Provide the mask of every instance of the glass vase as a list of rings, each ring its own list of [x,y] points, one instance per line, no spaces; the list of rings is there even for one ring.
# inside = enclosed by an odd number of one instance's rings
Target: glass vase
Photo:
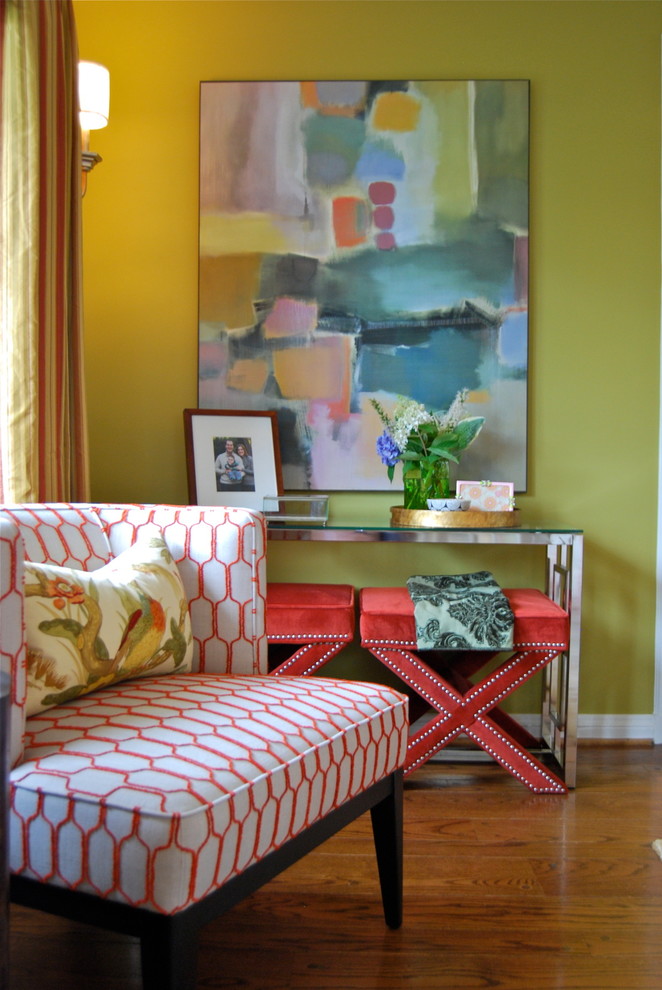
[[[450,498],[450,461],[440,458],[428,467],[422,467],[418,465],[411,467],[403,466],[404,508],[410,510],[427,509],[427,500],[433,498]]]

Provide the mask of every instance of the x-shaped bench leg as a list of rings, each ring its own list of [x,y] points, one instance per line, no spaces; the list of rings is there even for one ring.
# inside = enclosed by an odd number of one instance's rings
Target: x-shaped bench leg
[[[307,675],[321,667],[344,648],[347,644],[347,640],[343,639],[339,641],[329,641],[309,643],[302,645],[287,659],[282,662],[269,673],[276,676],[288,675]]]
[[[470,677],[492,660],[496,653],[481,651],[467,653],[458,661],[443,659],[438,667],[436,663],[430,662],[433,669],[438,671],[450,686],[456,688],[463,696],[474,686]],[[540,744],[540,739],[532,735],[527,729],[499,707],[495,706],[490,712],[490,716],[497,725],[515,741],[526,748],[534,748]],[[447,653],[441,656],[449,657]]]
[[[566,785],[508,733],[498,726],[489,713],[501,701],[532,676],[547,665],[563,648],[563,644],[518,646],[515,653],[503,662],[481,682],[462,693],[451,686],[416,654],[410,651],[381,645],[365,644],[379,660],[419,694],[438,714],[422,728],[413,733],[409,738],[405,774],[409,774],[463,732],[535,793],[567,793]]]

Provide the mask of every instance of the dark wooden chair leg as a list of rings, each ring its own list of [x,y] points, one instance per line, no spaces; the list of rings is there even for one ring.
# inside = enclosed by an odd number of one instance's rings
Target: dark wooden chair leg
[[[140,938],[143,990],[196,990],[197,955],[200,929],[254,892],[328,838],[370,809],[385,919],[390,928],[401,927],[403,911],[403,772],[400,768],[333,810],[297,835],[196,903],[173,915],[166,915],[99,897],[85,892],[58,887],[20,876],[11,876],[11,898],[15,903]]]
[[[401,769],[392,774],[393,787],[391,793],[370,809],[385,920],[390,928],[395,929],[401,927],[403,916],[403,774]]]
[[[196,990],[197,979],[198,929],[182,921],[176,917],[161,917],[162,924],[156,924],[140,937],[143,990]]]

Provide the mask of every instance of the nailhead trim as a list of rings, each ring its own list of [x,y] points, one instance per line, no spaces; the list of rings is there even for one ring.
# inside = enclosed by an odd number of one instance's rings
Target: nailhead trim
[[[434,708],[435,706],[436,698],[419,687],[408,673],[406,667],[402,668],[390,658],[388,653],[382,650],[374,650],[373,653],[387,666],[399,675],[402,680],[414,687],[419,695],[426,698]],[[451,699],[455,700],[457,696],[456,692],[450,690],[447,685],[423,665],[409,654],[400,650],[391,650],[390,653],[400,653],[404,660],[406,665],[415,667],[430,681]]]
[[[448,732],[440,739],[436,739],[428,750],[411,764],[406,773],[408,773],[412,771],[427,760],[447,743],[465,730],[461,726],[457,726],[454,730]],[[439,724],[436,726],[421,730],[416,735],[414,739],[414,745],[416,745],[430,735],[437,731]],[[453,713],[448,713],[448,717]]]
[[[509,769],[513,775],[528,786],[537,793],[565,793],[565,787],[556,781],[545,770],[542,766],[523,753],[519,752],[507,738],[501,740],[512,750],[518,753],[525,762],[545,779],[549,781],[549,787],[545,788],[536,786],[530,783],[525,776],[520,773],[515,767],[502,757],[499,757],[493,749],[487,744],[479,740],[473,732],[467,730],[467,735],[477,743],[500,763]]]
[[[469,701],[476,698],[490,686],[497,682],[515,666],[532,653],[542,652],[540,660],[523,672],[514,682],[510,682],[504,690],[477,709],[467,708],[475,719],[493,733],[492,727],[481,717],[488,711],[546,665],[565,648],[565,644],[544,642],[517,645],[535,647],[517,654],[463,696],[448,687],[439,676],[430,671],[427,667],[408,651],[402,648],[402,641],[392,640],[380,640],[374,644],[396,644],[401,648],[371,649],[375,656],[415,690],[418,695],[428,701],[438,714],[451,718],[457,714],[457,710],[450,712],[440,711],[438,699],[416,683],[406,668],[414,667],[456,704],[459,697]],[[500,740],[543,778],[549,782],[549,787],[537,786],[526,778],[513,763],[498,755],[492,746],[480,739],[469,727],[461,724],[440,738],[436,738],[431,746],[405,769],[406,776],[426,761],[452,739],[463,732],[503,766],[515,777],[536,793],[566,793],[565,787],[553,778],[538,761],[533,760],[524,750],[516,746],[504,735]],[[416,746],[427,737],[437,732],[440,726],[438,720],[436,724],[415,734],[411,745]],[[401,666],[392,654],[400,654],[406,667]],[[374,641],[362,641],[364,645]]]
[[[504,690],[490,700],[481,708],[477,710],[481,714],[491,709],[501,700],[509,695],[522,683],[531,677],[550,662],[557,655],[554,651],[546,650],[539,661],[518,676],[516,680],[508,685],[508,690]],[[520,653],[508,663],[499,668],[497,672],[476,685],[475,689],[468,692],[471,697],[476,697],[485,691],[488,687],[497,682],[510,670],[514,668],[521,659],[540,651],[534,650],[529,650]]]
[[[361,645],[368,647],[372,645],[392,645],[404,648],[417,650],[417,642],[398,639],[366,639],[361,640]],[[532,642],[524,641],[513,643],[513,649],[519,649],[527,647],[536,648],[556,648],[558,652],[568,649],[569,644],[565,642],[543,641],[536,641]],[[495,650],[489,648],[484,652],[509,652],[509,650]],[[475,649],[470,652],[483,652]],[[429,652],[424,649],[419,652]]]
[[[289,658],[281,664],[271,673],[275,676],[283,676],[291,666],[298,662],[303,654],[314,647],[322,644],[305,644]],[[336,644],[330,644],[330,648],[319,658],[303,670],[296,676],[305,676],[313,672],[326,663],[329,659],[337,654],[338,650]]]

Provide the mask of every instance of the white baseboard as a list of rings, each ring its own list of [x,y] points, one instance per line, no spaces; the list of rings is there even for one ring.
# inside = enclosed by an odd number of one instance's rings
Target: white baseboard
[[[655,736],[655,717],[652,713],[636,715],[622,714],[609,715],[601,714],[580,714],[578,718],[578,739],[615,740],[653,740]],[[540,729],[540,716],[535,714],[517,714],[517,719],[528,731],[535,735]]]
[[[578,714],[578,739],[613,740],[633,741],[638,740],[655,740],[656,717],[652,714],[642,715],[619,714],[614,715],[596,714]],[[515,717],[520,724],[533,735],[539,735],[541,719],[539,714],[522,714],[518,713]],[[416,724],[422,724],[433,716],[427,714]]]
[[[593,739],[640,740],[653,740],[655,733],[655,716],[650,714],[629,715],[625,714],[617,715],[578,715],[578,738]]]

